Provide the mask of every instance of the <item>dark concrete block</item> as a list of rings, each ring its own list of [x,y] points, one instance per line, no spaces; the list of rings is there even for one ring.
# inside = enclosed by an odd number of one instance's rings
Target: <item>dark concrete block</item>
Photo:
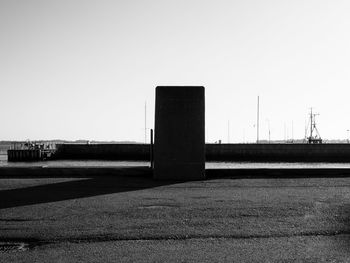
[[[158,86],[156,89],[155,129],[154,162],[154,176],[156,179],[173,180],[199,180],[205,178],[205,110],[204,87],[200,86]]]

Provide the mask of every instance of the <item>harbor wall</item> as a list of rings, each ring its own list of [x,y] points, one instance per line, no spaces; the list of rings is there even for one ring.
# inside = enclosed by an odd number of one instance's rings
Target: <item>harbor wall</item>
[[[207,161],[253,161],[276,162],[350,162],[350,144],[206,144],[206,155]]]
[[[38,149],[20,149],[18,150],[8,150],[7,153],[8,161],[37,161],[41,160],[42,156],[41,151]]]
[[[206,161],[253,161],[276,162],[350,162],[350,144],[206,144]],[[137,160],[150,161],[150,144],[61,144],[57,146],[56,159],[91,159],[114,160]]]
[[[56,148],[57,150],[54,156],[55,159],[75,159],[75,160],[79,159],[102,160],[125,160],[150,161],[150,144],[56,144]]]

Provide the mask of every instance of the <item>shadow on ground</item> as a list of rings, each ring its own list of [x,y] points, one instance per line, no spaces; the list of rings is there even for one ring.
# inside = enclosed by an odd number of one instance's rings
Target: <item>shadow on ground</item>
[[[60,201],[94,196],[129,191],[134,191],[164,185],[164,182],[155,181],[148,178],[130,178],[122,176],[124,177],[114,178],[109,177],[103,178],[90,178],[66,182],[49,184],[25,188],[6,190],[0,191],[0,209],[43,203]]]
[[[61,177],[76,178],[76,180],[15,189],[5,190],[0,191],[0,209],[36,204],[52,202],[89,197],[100,195],[124,192],[134,191],[178,183],[180,181],[157,181],[152,178],[152,171],[149,167],[136,168],[131,167],[114,169],[106,168],[78,168],[40,169],[24,169],[10,170],[0,173],[0,180],[18,178],[56,178]],[[212,179],[229,178],[233,179],[254,178],[299,178],[322,177],[350,177],[350,169],[206,169],[207,179]]]
[[[87,169],[85,174],[81,169],[72,169],[71,172],[66,171],[60,173],[56,170],[52,169],[53,173],[50,177],[47,171],[36,173],[32,169],[27,175],[23,169],[22,173],[9,175],[1,174],[0,180],[5,180],[19,178],[33,179],[34,178],[76,178],[70,181],[34,186],[30,187],[5,190],[0,191],[0,209],[36,204],[60,201],[94,196],[115,193],[140,190],[169,184],[169,182],[158,181],[152,180],[152,171],[148,168],[125,168],[121,169],[108,170],[104,169],[92,171],[95,169]]]

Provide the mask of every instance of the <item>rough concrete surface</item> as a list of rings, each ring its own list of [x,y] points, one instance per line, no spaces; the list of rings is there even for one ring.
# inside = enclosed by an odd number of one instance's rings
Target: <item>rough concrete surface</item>
[[[149,178],[129,177],[125,176],[113,177],[104,176],[91,178],[0,178],[0,262],[214,262],[350,262],[350,178],[275,178],[247,179],[221,178],[191,182],[176,183],[155,181]]]

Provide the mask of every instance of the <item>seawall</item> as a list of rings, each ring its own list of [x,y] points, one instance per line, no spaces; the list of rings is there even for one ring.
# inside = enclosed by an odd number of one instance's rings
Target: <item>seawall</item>
[[[206,161],[253,161],[276,162],[350,162],[350,144],[206,144]],[[137,160],[150,161],[150,144],[58,144],[55,159],[90,159],[113,160]]]
[[[11,149],[7,151],[8,159],[8,161],[38,161],[42,159],[41,149]]]
[[[56,148],[57,150],[54,157],[56,159],[70,159],[105,160],[138,160],[143,161],[145,160],[150,161],[150,144],[56,144]]]
[[[268,161],[273,162],[277,161],[296,162],[350,162],[350,144],[206,144],[206,157],[207,161]]]

